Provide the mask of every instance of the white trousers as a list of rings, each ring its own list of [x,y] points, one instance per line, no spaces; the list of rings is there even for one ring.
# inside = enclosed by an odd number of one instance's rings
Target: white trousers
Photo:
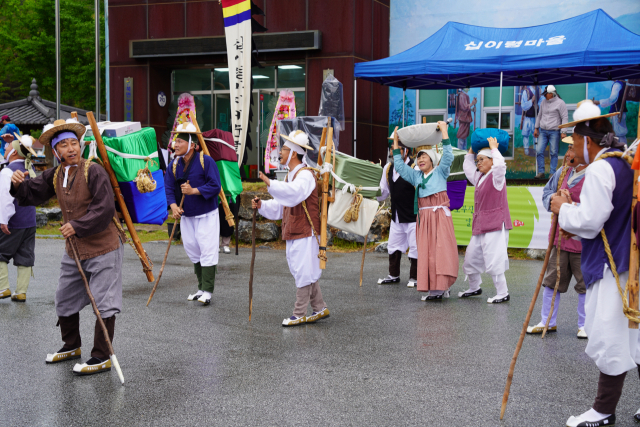
[[[192,263],[200,263],[202,267],[214,266],[218,264],[218,258],[220,227],[218,209],[203,215],[192,217],[182,217],[180,225],[180,229],[184,248]]]
[[[477,235],[472,237],[466,251],[463,266],[463,272],[467,275],[485,273],[493,276],[502,274],[509,269],[509,262],[507,250],[509,233],[503,225],[502,230]]]
[[[409,252],[408,256],[411,258],[417,259],[418,255],[416,239],[416,223],[399,223],[391,220],[388,243],[388,253],[392,254],[397,251],[405,253],[408,248]]]
[[[603,278],[589,286],[586,293],[585,310],[586,314],[585,329],[589,338],[585,351],[590,358],[594,361],[601,372],[608,375],[616,376],[635,368],[640,364],[640,335],[638,329],[629,329],[627,319],[622,310],[622,301],[618,291],[615,279],[610,269],[605,264]],[[623,288],[628,280],[628,271],[620,275],[620,283]]]
[[[320,261],[318,257],[319,250],[319,246],[314,235],[301,239],[289,240],[286,241],[286,255],[291,274],[294,277],[297,288],[301,288],[312,284],[316,282],[320,279],[322,272],[320,268]]]

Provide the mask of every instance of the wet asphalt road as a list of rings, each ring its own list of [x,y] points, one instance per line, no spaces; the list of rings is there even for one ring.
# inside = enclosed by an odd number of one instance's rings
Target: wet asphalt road
[[[147,283],[134,252],[127,246],[124,265],[123,312],[117,317],[114,347],[126,379],[124,388],[114,372],[76,378],[71,371],[75,361],[45,366],[45,355],[61,347],[53,299],[64,241],[38,239],[36,247],[37,265],[25,305],[0,300],[0,426],[196,426],[293,425],[550,426],[563,426],[567,418],[589,409],[595,396],[598,371],[584,352],[586,342],[577,339],[577,296],[572,290],[562,299],[557,332],[544,339],[527,337],[519,358],[505,420],[499,421],[500,406],[508,368],[542,263],[535,261],[512,261],[507,277],[512,298],[508,304],[488,305],[485,298],[495,293],[489,277],[484,277],[484,296],[463,300],[454,297],[437,303],[420,302],[420,293],[405,286],[409,266],[403,258],[402,285],[377,286],[376,279],[387,274],[387,255],[368,253],[362,288],[358,286],[361,254],[331,254],[320,285],[332,316],[313,325],[284,329],[279,323],[291,313],[296,294],[283,251],[263,249],[257,251],[254,285],[253,319],[248,323],[248,282],[251,251],[242,249],[239,256],[221,254],[213,305],[205,307],[185,299],[195,288],[195,277],[182,247],[173,246],[160,286],[149,308],[145,306],[152,284]],[[637,372],[629,373],[618,411],[618,426],[635,426],[631,417],[640,404]],[[85,361],[92,346],[94,317],[89,306],[80,313]],[[145,244],[158,273],[165,247],[162,242]],[[462,275],[452,289],[457,292],[464,289]],[[539,321],[539,300],[532,321]],[[10,279],[15,282],[15,269],[10,265]]]

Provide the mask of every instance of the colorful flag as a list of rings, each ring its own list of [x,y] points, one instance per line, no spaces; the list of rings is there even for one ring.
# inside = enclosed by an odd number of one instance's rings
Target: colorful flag
[[[251,0],[222,0],[223,13],[227,48],[231,105],[231,112],[232,132],[238,159],[238,164],[242,164],[248,130],[249,113],[251,98],[251,39],[252,35],[251,16]]]

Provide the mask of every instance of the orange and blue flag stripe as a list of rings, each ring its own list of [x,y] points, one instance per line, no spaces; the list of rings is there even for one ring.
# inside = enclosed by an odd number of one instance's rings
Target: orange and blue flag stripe
[[[226,28],[243,22],[247,20],[251,19],[251,0],[222,0],[224,24]]]

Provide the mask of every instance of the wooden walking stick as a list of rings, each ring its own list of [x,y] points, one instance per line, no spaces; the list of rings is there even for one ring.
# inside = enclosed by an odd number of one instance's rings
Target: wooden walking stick
[[[239,224],[239,213],[236,217],[235,237],[235,254],[238,255],[239,255],[239,228],[237,224]]]
[[[361,266],[360,277],[360,287],[362,286],[363,278],[363,272],[365,257],[367,246],[368,232],[366,236],[365,234],[364,241],[363,250]]]
[[[320,246],[319,252],[320,264],[320,269],[326,269],[326,264],[327,260],[326,255],[327,235],[328,206],[328,196],[329,172],[324,172],[322,179],[322,191],[321,214]],[[331,126],[331,118],[329,117],[328,119],[326,135],[326,152],[324,162],[327,162],[327,155],[330,163],[331,161],[331,156],[333,145],[332,139],[333,135],[333,129]]]
[[[111,343],[108,332],[94,298],[91,292],[89,284],[81,266],[78,254],[73,241],[73,236],[68,237],[73,253],[75,262],[84,282],[86,291],[89,298],[95,314],[101,327],[107,343],[110,354],[110,358],[115,368],[121,382],[124,386],[124,378],[119,364]]]
[[[176,220],[172,229],[172,230],[167,247],[163,261],[159,274],[151,293],[148,299],[146,306],[148,307],[155,293],[164,270],[166,263],[168,255],[173,239],[176,230],[180,220]],[[185,197],[183,193],[179,207],[181,210],[183,205]]]
[[[252,228],[252,255],[250,267],[249,293],[249,298],[250,302],[249,307],[249,322],[251,321],[252,309],[253,284],[254,269],[256,249],[256,223],[257,209],[253,209]]]
[[[135,249],[143,267],[143,270],[149,282],[153,282],[154,278],[151,264],[138,236],[127,208],[114,172],[110,164],[106,149],[94,116],[92,112],[87,112],[87,118],[90,124],[104,167],[109,175],[112,187],[117,201],[131,237]]]
[[[225,195],[223,189],[221,188],[219,195],[221,202],[223,208],[225,213],[225,218],[231,228],[235,226],[234,216],[231,212]],[[207,146],[204,140],[197,122],[196,117],[193,117],[193,123],[195,126],[198,133],[197,135],[200,146],[204,154],[211,157]]]
[[[523,325],[519,340],[513,355],[504,391],[500,416],[500,420],[502,420],[505,412],[508,400],[516,362],[525,337],[527,328],[529,324],[532,313],[535,306],[547,266],[548,266],[551,250],[554,244],[557,229],[558,219],[555,215],[552,222],[552,232],[546,254],[541,273],[529,307],[529,309]]]
[[[558,234],[558,241],[556,249],[556,281],[553,293],[551,302],[550,311],[547,317],[541,338],[542,340],[546,335],[553,313],[555,302],[556,297],[559,287],[561,275],[560,268],[560,255],[562,234]],[[564,167],[559,179],[557,187],[557,195],[560,195],[561,186],[568,171],[568,167]]]

